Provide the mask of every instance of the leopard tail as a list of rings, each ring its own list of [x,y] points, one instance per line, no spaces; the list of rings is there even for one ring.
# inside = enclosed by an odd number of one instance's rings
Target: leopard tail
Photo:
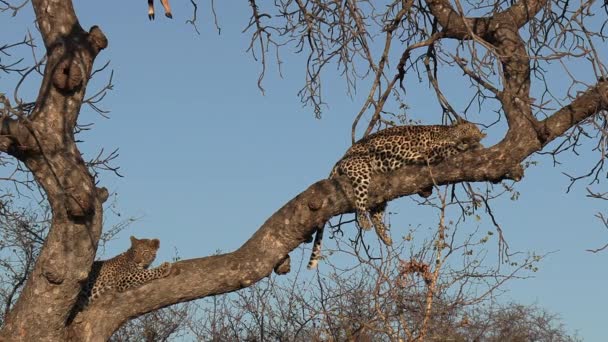
[[[317,227],[317,229],[314,241],[310,259],[307,267],[310,271],[311,270],[316,268],[321,257],[322,240],[324,231],[324,225],[320,225],[322,226]]]
[[[325,223],[317,227],[314,241],[310,259],[307,268],[311,270],[316,268],[321,257],[322,243],[323,236]],[[339,175],[339,163],[336,163],[327,179],[331,179]]]

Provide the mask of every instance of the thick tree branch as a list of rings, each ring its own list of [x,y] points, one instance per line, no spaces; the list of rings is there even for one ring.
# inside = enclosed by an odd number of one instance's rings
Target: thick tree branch
[[[0,117],[0,152],[4,152],[22,160],[26,154],[35,153],[36,149],[35,141],[27,128],[20,120],[16,120],[9,117]]]
[[[471,17],[463,18],[463,16],[453,9],[448,0],[426,0],[431,12],[437,19],[443,30],[446,37],[460,39],[472,39],[471,32],[478,36],[484,37],[496,28],[492,26],[494,20],[507,20],[518,28],[522,27],[542,9],[546,4],[548,0],[520,0],[508,9],[491,17]]]
[[[547,0],[520,0],[513,5],[507,10],[497,15],[502,16],[509,18],[519,29],[531,20],[547,3]]]
[[[438,21],[442,28],[442,32],[446,38],[465,39],[472,39],[468,28],[471,28],[474,34],[478,36],[484,36],[488,31],[490,18],[464,18],[455,11],[447,0],[427,0],[426,3],[428,4],[432,14]]]
[[[542,131],[542,128],[532,113],[530,95],[530,60],[525,43],[518,31],[520,27],[536,14],[546,4],[546,0],[520,1],[505,11],[489,17],[481,18],[467,18],[461,13],[456,12],[447,0],[427,0],[432,13],[436,17],[443,29],[443,33],[448,37],[460,39],[474,39],[494,53],[496,58],[500,61],[502,68],[502,76],[503,90],[499,92],[498,97],[506,116],[511,134],[520,135],[526,130],[533,130],[542,144],[547,140],[547,133]]]
[[[547,139],[545,145],[568,130],[570,128],[582,121],[599,112],[608,110],[608,81],[601,81],[595,86],[585,92],[580,94],[572,103],[564,107],[551,116],[541,122],[547,135]]]
[[[294,198],[269,218],[257,232],[240,248],[232,253],[177,262],[170,276],[122,294],[115,294],[97,302],[80,314],[74,324],[72,333],[80,340],[100,340],[108,337],[123,323],[128,319],[159,308],[176,303],[238,290],[251,285],[269,275],[273,269],[285,256],[308,238],[314,231],[316,226],[336,215],[354,211],[354,206],[351,200],[354,196],[350,183],[344,176],[333,180],[321,180]],[[489,148],[468,152],[432,167],[433,178],[427,167],[407,166],[387,175],[375,175],[371,183],[369,204],[374,205],[396,198],[416,193],[434,184],[447,184],[466,181],[470,182],[497,181],[505,179],[518,180],[524,175],[520,163],[540,148],[537,135],[533,131],[527,129],[522,132],[510,131],[501,143]],[[548,139],[555,139],[576,124],[602,110],[608,109],[608,82],[601,82],[575,99],[571,104],[542,122],[550,134]]]
[[[28,122],[23,110],[19,107],[13,107],[9,99],[2,93],[0,93],[0,152],[3,152],[22,160],[26,154],[31,154],[38,153],[37,145],[33,136],[30,130],[27,126]]]

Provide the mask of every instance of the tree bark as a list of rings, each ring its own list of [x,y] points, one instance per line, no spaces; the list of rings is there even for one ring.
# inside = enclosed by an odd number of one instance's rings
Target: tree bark
[[[47,53],[47,63],[36,107],[31,116],[15,119],[3,119],[0,133],[0,150],[12,155],[25,163],[45,192],[53,212],[52,226],[35,268],[0,333],[0,340],[14,341],[63,340],[92,341],[105,340],[128,319],[177,303],[238,290],[249,286],[270,275],[274,267],[311,235],[317,227],[333,216],[354,211],[353,192],[349,181],[345,177],[317,182],[287,203],[266,221],[244,245],[233,253],[175,262],[170,276],[122,293],[110,294],[93,303],[68,324],[67,318],[76,300],[81,282],[86,279],[95,253],[102,225],[102,203],[107,199],[107,191],[97,188],[80,155],[73,134],[94,59],[107,42],[101,30],[94,26],[88,33],[80,27],[70,0],[32,0]],[[544,1],[526,1],[517,3],[505,12],[486,18],[463,18],[445,0],[426,0],[447,38],[472,39],[477,36],[495,48],[503,67],[503,89],[497,93],[507,116],[509,129],[503,140],[495,146],[468,152],[434,166],[407,166],[388,174],[374,176],[370,188],[369,206],[418,192],[431,186],[461,182],[497,182],[504,179],[520,180],[523,176],[522,161],[573,126],[602,110],[608,109],[608,82],[602,81],[545,120],[539,122],[532,114],[529,95],[530,83],[529,57],[517,30],[542,8]]]
[[[32,115],[14,120],[4,119],[2,127],[3,136],[0,145],[2,151],[13,155],[27,166],[47,196],[53,215],[50,230],[34,269],[27,281],[19,298],[7,318],[0,335],[0,340],[13,341],[65,340],[67,331],[65,324],[80,289],[80,282],[86,279],[94,256],[102,225],[102,204],[107,197],[106,189],[97,189],[76,145],[73,134],[88,80],[91,74],[94,59],[101,49],[106,48],[107,42],[100,29],[93,27],[88,33],[79,26],[71,1],[32,0],[37,20],[47,52],[47,59],[43,80]]]

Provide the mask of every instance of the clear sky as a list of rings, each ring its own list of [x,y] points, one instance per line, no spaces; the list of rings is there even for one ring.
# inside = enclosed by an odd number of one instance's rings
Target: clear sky
[[[141,217],[136,223],[109,245],[106,255],[113,255],[127,248],[129,235],[161,238],[162,248],[157,260],[169,260],[177,249],[182,259],[236,249],[271,215],[287,201],[327,174],[350,144],[350,126],[366,95],[364,86],[353,98],[347,96],[343,79],[327,77],[325,87],[328,105],[321,120],[315,119],[311,108],[303,108],[296,94],[304,79],[303,59],[287,48],[283,56],[283,78],[279,77],[275,64],[270,64],[264,84],[266,92],[263,96],[255,85],[261,66],[246,53],[249,35],[241,33],[250,18],[247,2],[216,2],[222,32],[218,36],[206,2],[199,7],[200,37],[184,22],[192,13],[188,2],[173,2],[173,20],[165,19],[158,4],[156,21],[148,22],[145,0],[133,1],[92,2],[76,1],[75,6],[83,28],[98,24],[109,38],[109,47],[99,55],[97,66],[110,59],[116,86],[101,105],[112,110],[108,120],[87,109],[81,115],[80,123],[95,123],[94,129],[82,135],[84,156],[91,157],[102,147],[107,150],[120,149],[119,166],[124,179],[104,174],[100,183],[118,195],[117,209],[125,217]],[[494,208],[512,249],[542,253],[556,251],[544,261],[533,279],[508,283],[509,298],[522,303],[536,303],[560,315],[570,331],[576,331],[587,341],[603,341],[608,334],[605,311],[608,306],[608,297],[606,293],[608,253],[591,254],[584,249],[598,247],[608,241],[608,233],[592,215],[605,209],[603,203],[586,198],[584,184],[579,184],[571,193],[565,194],[568,180],[561,171],[583,173],[594,160],[592,155],[563,157],[563,168],[554,168],[548,157],[534,156],[540,165],[528,170],[524,179],[515,186],[522,194],[518,201],[502,200]],[[13,19],[5,13],[0,15],[0,45],[24,37],[28,29],[38,38],[33,26],[34,15],[28,6]],[[407,98],[412,108],[425,123],[438,123],[441,115],[434,96],[427,88]],[[392,220],[394,225],[434,224],[435,216],[420,216],[412,200],[404,199],[390,207],[402,213]],[[0,91],[12,92],[11,78],[0,78]],[[30,82],[24,89],[24,95],[37,93],[38,83]],[[486,145],[501,139],[500,132],[491,132]],[[455,77],[453,87],[457,89],[464,80]],[[91,85],[102,84],[107,73]],[[457,110],[467,105],[456,100]]]

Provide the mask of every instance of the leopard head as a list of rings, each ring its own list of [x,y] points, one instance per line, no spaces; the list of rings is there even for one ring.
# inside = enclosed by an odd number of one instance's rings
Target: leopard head
[[[486,137],[486,134],[481,132],[479,128],[474,124],[463,120],[459,120],[453,127],[453,133],[455,138],[458,142],[470,145],[475,145],[479,143],[482,139]]]
[[[131,244],[130,252],[133,258],[133,261],[142,269],[146,269],[154,261],[157,252],[160,246],[160,241],[157,239],[138,239],[133,236],[130,236]]]

